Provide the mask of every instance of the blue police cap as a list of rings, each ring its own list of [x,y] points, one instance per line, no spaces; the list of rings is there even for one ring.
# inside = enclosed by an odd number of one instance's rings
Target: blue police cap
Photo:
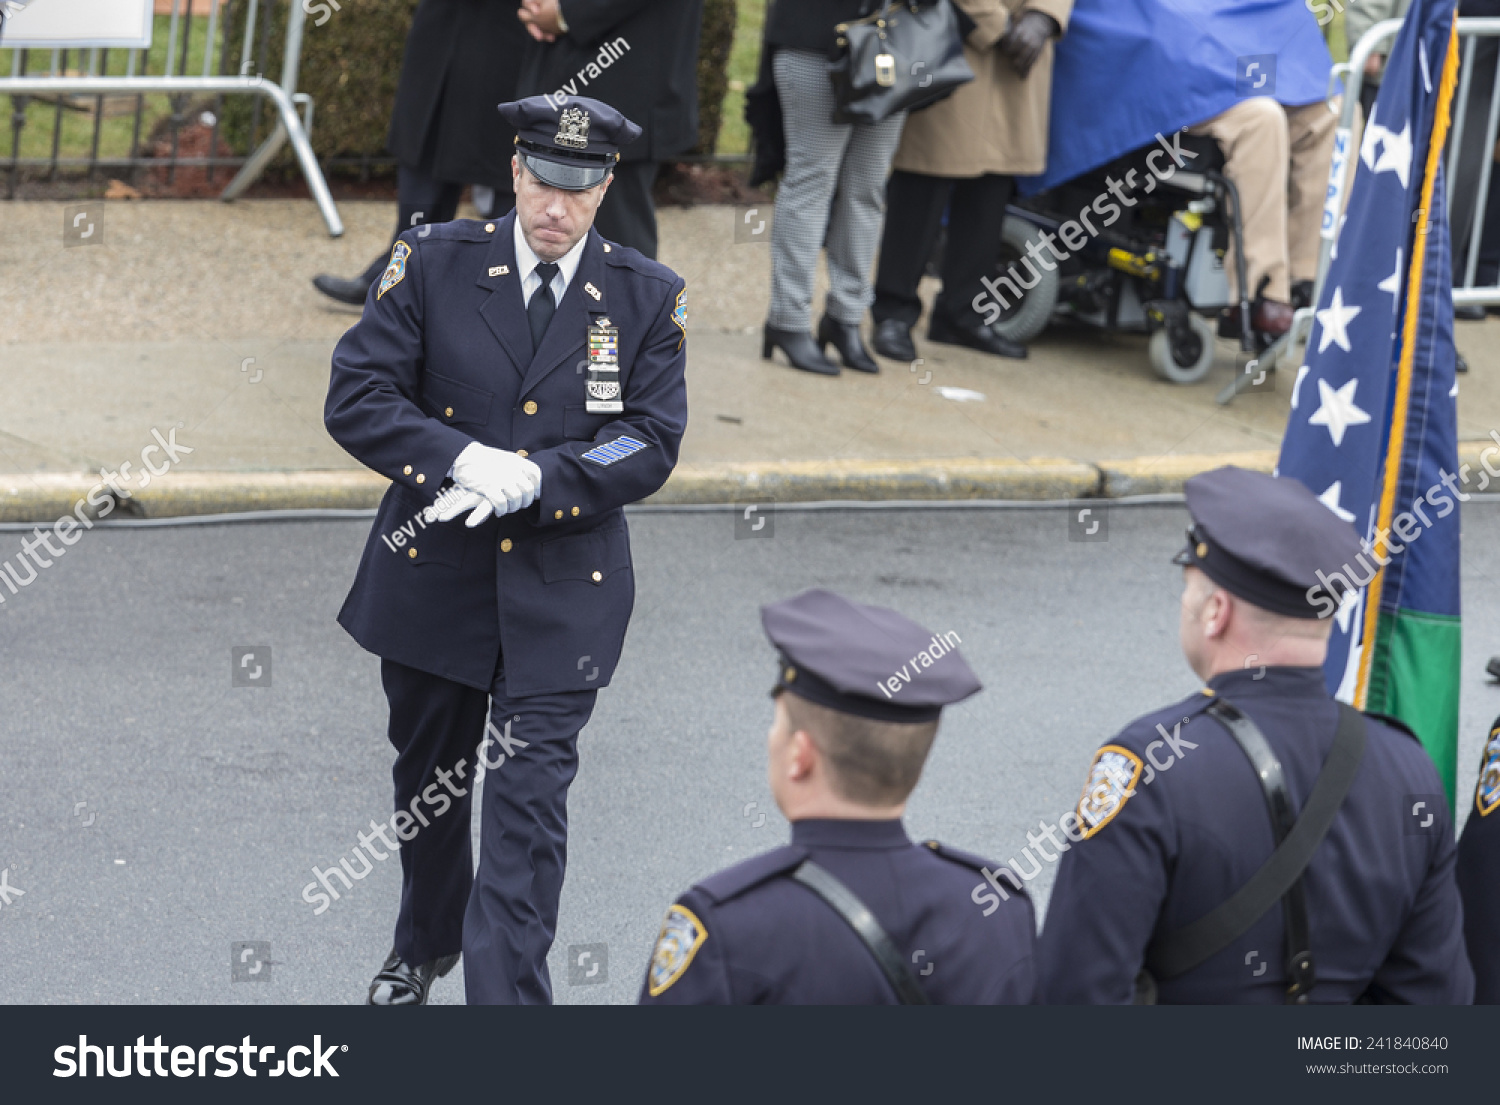
[[[588,97],[551,96],[539,95],[498,105],[499,112],[517,132],[516,149],[526,167],[544,183],[564,190],[581,191],[596,186],[608,176],[619,157],[619,151],[641,135],[641,128],[610,106]]]
[[[762,623],[767,636],[780,653],[777,685],[772,694],[788,691],[830,709],[878,721],[921,723],[938,719],[942,708],[977,693],[982,685],[956,649],[959,639],[956,632],[935,634],[898,613],[885,608],[856,603],[825,589],[812,589],[787,600],[762,607]]]
[[[1346,590],[1335,581],[1333,594],[1325,581],[1339,572],[1339,580],[1347,584],[1348,568],[1363,549],[1357,533],[1296,479],[1275,477],[1227,465],[1190,478],[1183,487],[1193,522],[1186,545],[1173,562],[1198,568],[1215,583],[1241,599],[1276,614],[1311,619],[1332,612],[1324,597],[1337,605]]]

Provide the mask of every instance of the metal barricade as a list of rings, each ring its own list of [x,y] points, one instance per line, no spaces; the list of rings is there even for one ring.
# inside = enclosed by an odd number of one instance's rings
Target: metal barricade
[[[237,72],[231,73],[226,40],[215,65],[214,45],[225,0],[208,0],[208,25],[200,75],[189,75],[188,48],[195,0],[172,0],[164,73],[154,75],[136,71],[147,67],[147,50],[128,49],[125,75],[106,76],[109,50],[88,46],[76,51],[14,48],[10,75],[0,74],[0,94],[13,96],[11,157],[0,161],[0,171],[9,170],[11,196],[20,167],[69,165],[145,167],[163,164],[162,160],[140,156],[141,98],[149,92],[187,97],[210,94],[248,94],[263,97],[276,109],[276,123],[270,134],[246,157],[216,158],[219,128],[215,119],[207,158],[180,158],[176,156],[176,118],[173,131],[173,155],[166,165],[202,165],[239,164],[239,170],[220,195],[225,201],[238,197],[255,181],[286,142],[290,142],[303,175],[331,236],[342,236],[343,224],[309,140],[313,117],[312,97],[296,91],[306,12],[300,0],[290,0],[280,82],[251,74],[256,64],[255,50],[258,15],[262,34],[269,34],[267,17],[275,0],[248,0]],[[61,130],[62,96],[95,95],[97,105],[90,158],[59,158],[58,136]],[[134,133],[128,158],[100,158],[99,145],[104,95],[135,95],[137,99]],[[25,97],[35,95],[57,96],[58,104],[51,158],[20,158],[21,133],[25,123]],[[47,75],[27,74],[32,54],[51,54]],[[68,54],[87,55],[85,75],[66,76]],[[0,34],[0,49],[10,48]],[[305,109],[305,117],[298,117],[298,105]]]
[[[1348,189],[1359,153],[1355,147],[1357,111],[1366,63],[1371,55],[1387,51],[1405,21],[1395,18],[1375,24],[1351,49],[1348,62],[1334,64],[1329,76],[1327,105],[1339,118],[1325,202],[1320,251],[1312,307],[1297,310],[1291,329],[1259,356],[1257,370],[1271,370],[1309,336],[1317,304],[1321,298]],[[1471,123],[1468,103],[1476,74],[1475,57],[1480,38],[1500,38],[1500,18],[1460,18],[1457,25],[1462,58],[1453,122],[1449,133],[1445,169],[1449,211],[1460,179],[1455,164],[1458,151],[1462,150],[1465,127]],[[1500,305],[1500,285],[1475,286],[1487,199],[1492,181],[1493,154],[1482,158],[1462,283],[1454,283],[1454,305]],[[1500,127],[1500,75],[1494,74],[1491,61],[1488,77],[1494,80],[1485,125],[1485,150],[1494,151]],[[1224,405],[1252,385],[1252,374],[1242,373],[1216,397]]]

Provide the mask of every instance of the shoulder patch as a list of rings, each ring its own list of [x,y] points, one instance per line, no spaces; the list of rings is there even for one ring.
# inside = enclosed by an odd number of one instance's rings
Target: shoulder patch
[[[1479,816],[1487,816],[1500,807],[1500,719],[1496,720],[1484,749],[1479,780],[1476,790],[1475,805]]]
[[[1099,749],[1093,762],[1077,811],[1085,839],[1095,834],[1115,816],[1136,790],[1143,768],[1142,760],[1137,754],[1119,745],[1109,744]]]
[[[413,250],[406,242],[398,240],[393,247],[390,261],[381,278],[377,293],[377,301],[393,287],[400,283],[405,276],[407,259]]]
[[[624,459],[642,450],[649,448],[649,444],[632,437],[622,436],[611,441],[593,448],[581,454],[581,458],[602,466],[607,466]]]
[[[687,311],[686,291],[685,286],[677,295],[671,318],[674,324],[678,326],[685,338],[686,333]]]
[[[973,853],[945,845],[935,840],[929,840],[924,842],[925,847],[941,857],[968,868],[978,871],[1001,866]]]
[[[690,910],[680,904],[674,904],[667,912],[652,956],[648,974],[648,994],[653,997],[660,995],[673,985],[683,974],[708,936],[702,921]]]
[[[788,845],[754,857],[734,866],[714,874],[695,885],[716,905],[720,904],[770,879],[792,870],[808,856],[806,849]]]

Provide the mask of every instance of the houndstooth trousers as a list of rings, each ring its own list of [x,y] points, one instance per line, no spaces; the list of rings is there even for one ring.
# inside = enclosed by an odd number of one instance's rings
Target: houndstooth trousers
[[[869,275],[881,232],[886,177],[904,125],[904,111],[877,124],[838,124],[831,121],[836,103],[823,54],[781,49],[773,57],[773,74],[783,114],[786,143],[786,167],[776,200],[772,238],[772,286],[767,325],[781,330],[811,330],[811,302],[818,251],[826,239],[829,280],[826,313],[838,323],[858,324],[874,299]]]

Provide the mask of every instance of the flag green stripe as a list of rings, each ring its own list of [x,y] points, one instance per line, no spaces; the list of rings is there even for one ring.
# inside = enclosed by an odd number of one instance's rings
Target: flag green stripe
[[[1366,709],[1398,718],[1416,732],[1439,770],[1452,808],[1456,782],[1461,650],[1461,621],[1455,616],[1400,610],[1393,613],[1382,611],[1377,626]]]

